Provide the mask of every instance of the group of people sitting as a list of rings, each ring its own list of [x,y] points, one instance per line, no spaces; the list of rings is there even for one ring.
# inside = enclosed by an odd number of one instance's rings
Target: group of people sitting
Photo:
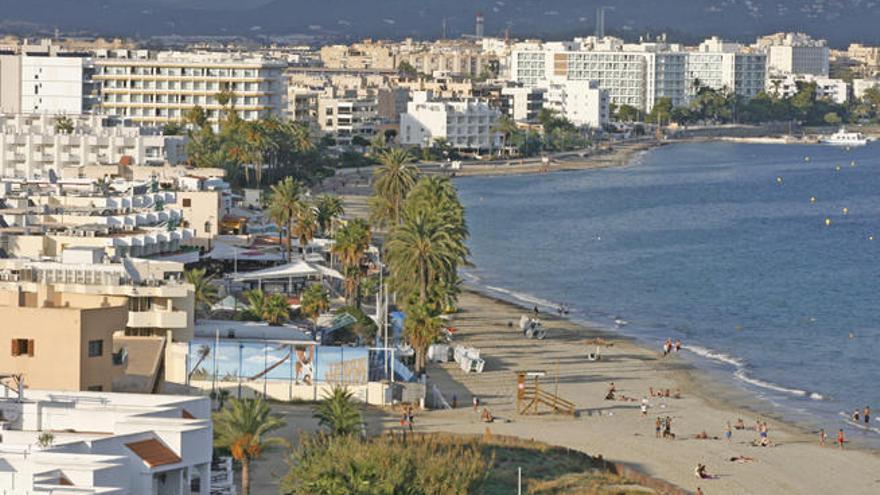
[[[659,388],[655,391],[654,387],[649,387],[649,394],[651,397],[668,398],[673,397],[671,398],[681,399],[681,393],[680,389],[676,389],[675,393],[671,393],[669,388],[663,389]]]

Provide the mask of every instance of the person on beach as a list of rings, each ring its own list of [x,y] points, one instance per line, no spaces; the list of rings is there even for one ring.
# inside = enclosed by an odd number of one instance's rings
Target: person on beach
[[[458,404],[457,394],[453,394],[452,398],[451,407],[452,409],[456,409]]]
[[[746,428],[744,422],[742,418],[738,418],[738,419],[735,425],[735,429],[739,430],[743,430]]]
[[[473,396],[472,402],[473,404],[473,411],[476,412],[478,411],[479,405],[479,399],[477,396]]]
[[[869,425],[870,421],[870,407],[866,406],[864,409],[863,413],[863,417],[865,425]]]
[[[701,487],[697,487],[696,494],[697,495],[704,495],[703,490],[702,492]]]
[[[857,408],[853,413],[851,419],[855,422],[857,423],[860,422],[860,412]]]
[[[657,417],[657,418],[655,422],[655,437],[657,438],[661,438],[662,421],[660,417]]]
[[[539,314],[539,310],[536,304],[533,309],[533,313],[535,318],[538,318]]]
[[[677,339],[675,342],[674,347],[676,352],[678,352],[680,351],[682,347],[682,343],[681,341]]]
[[[824,429],[820,429],[819,438],[819,444],[820,446],[824,446],[827,438],[827,435]]]
[[[725,433],[725,437],[729,443],[730,441],[731,443],[732,435],[732,430],[729,420],[726,424]]]
[[[845,439],[843,430],[841,429],[840,428],[837,434],[837,443],[839,448],[842,449],[844,448]]]
[[[494,417],[490,411],[489,410],[489,409],[484,407],[481,414],[481,421],[483,422],[490,423],[494,422]]]
[[[414,411],[412,406],[408,406],[406,413],[408,426],[409,428],[410,433],[414,432],[413,431],[414,419]]]
[[[695,474],[698,478],[703,479],[711,479],[712,477],[707,471],[707,467],[699,462],[695,470]]]
[[[648,408],[648,401],[646,397],[643,397],[640,408],[641,408],[642,417],[643,416],[647,416]]]

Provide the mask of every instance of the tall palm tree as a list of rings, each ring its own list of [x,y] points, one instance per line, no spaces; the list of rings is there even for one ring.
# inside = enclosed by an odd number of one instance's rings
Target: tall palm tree
[[[460,260],[466,256],[466,249],[455,227],[446,222],[442,216],[431,210],[414,208],[406,211],[402,223],[392,231],[387,244],[387,260],[390,270],[389,282],[394,290],[405,295],[415,294],[420,304],[427,304],[429,295],[430,285],[439,279],[453,276]]]
[[[319,284],[312,284],[305,289],[302,295],[300,304],[302,313],[311,320],[314,326],[316,326],[318,317],[323,313],[329,310],[330,306],[329,296],[324,287]]]
[[[440,320],[431,310],[426,304],[415,304],[409,306],[406,313],[406,317],[404,321],[404,336],[412,347],[415,352],[415,371],[418,373],[424,371],[426,362],[426,353],[428,348],[432,343],[436,342],[439,337],[442,326]]]
[[[368,223],[362,219],[354,219],[337,231],[334,244],[331,248],[331,252],[338,257],[343,266],[348,303],[360,306],[359,292],[360,280],[363,274],[362,265],[365,254],[369,247],[372,235]]]
[[[397,225],[400,221],[404,200],[418,179],[418,170],[412,163],[414,159],[408,151],[402,148],[391,148],[381,152],[377,155],[380,165],[374,172],[373,200],[371,202],[371,215],[376,223],[380,225],[390,224]]]
[[[357,433],[362,429],[363,419],[358,405],[353,398],[353,393],[345,387],[336,385],[326,394],[314,410],[313,417],[318,420],[320,426],[326,430],[329,434],[335,436],[352,435]]]
[[[316,202],[316,218],[321,232],[325,235],[332,231],[333,221],[344,214],[344,207],[341,197],[326,194],[319,197]]]
[[[275,445],[287,445],[286,441],[280,437],[268,436],[271,432],[281,428],[286,424],[284,420],[277,416],[272,414],[268,403],[261,399],[231,399],[227,407],[213,414],[214,430],[214,447],[229,449],[234,459],[241,463],[241,483],[243,495],[250,495],[250,464],[252,460],[258,459],[266,448]]]
[[[268,211],[269,217],[278,224],[279,228],[286,228],[288,260],[292,259],[292,239],[293,231],[292,224],[296,217],[297,212],[304,207],[302,199],[303,191],[303,187],[301,183],[290,177],[281,181],[271,187],[270,192]]]
[[[307,205],[301,204],[294,214],[294,222],[292,226],[293,229],[292,234],[296,236],[300,245],[300,250],[304,259],[308,243],[314,238],[318,229],[318,225],[316,217],[316,213],[314,209]]]
[[[502,135],[502,150],[507,150],[513,135],[519,131],[519,129],[513,119],[506,115],[504,115],[496,120],[492,127],[492,132],[498,133]]]
[[[185,271],[185,280],[194,287],[194,297],[196,305],[196,309],[203,311],[217,300],[218,292],[218,288],[210,282],[215,278],[212,276],[206,276],[206,269],[199,269],[198,268]]]
[[[201,365],[209,356],[211,352],[211,347],[208,345],[202,345],[198,347],[197,352],[198,360],[191,369],[188,376],[191,379],[194,373],[199,369]]]

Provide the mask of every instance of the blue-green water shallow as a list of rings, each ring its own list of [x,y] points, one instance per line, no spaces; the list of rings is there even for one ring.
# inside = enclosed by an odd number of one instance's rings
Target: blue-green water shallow
[[[537,175],[463,178],[456,180],[471,229],[470,249],[475,266],[465,273],[466,281],[496,295],[528,305],[538,303],[549,309],[564,301],[572,310],[573,317],[611,327],[617,315],[630,323],[619,330],[659,348],[664,338],[683,339],[686,358],[760,398],[788,418],[829,429],[844,426],[843,412],[872,405],[880,417],[880,267],[880,143],[850,150],[825,146],[716,143],[673,144],[652,150],[622,168]],[[880,446],[880,422],[874,420],[870,431],[848,427],[850,433]]]

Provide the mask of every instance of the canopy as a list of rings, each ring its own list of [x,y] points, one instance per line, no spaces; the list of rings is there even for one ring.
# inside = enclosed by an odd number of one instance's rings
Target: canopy
[[[210,252],[206,254],[206,257],[217,260],[221,260],[256,261],[283,261],[283,254],[279,251],[267,251],[250,248],[243,248],[219,242],[218,241]]]
[[[233,296],[229,295],[212,305],[211,308],[213,310],[220,310],[237,311],[238,309],[242,309],[246,306],[240,302]]]

